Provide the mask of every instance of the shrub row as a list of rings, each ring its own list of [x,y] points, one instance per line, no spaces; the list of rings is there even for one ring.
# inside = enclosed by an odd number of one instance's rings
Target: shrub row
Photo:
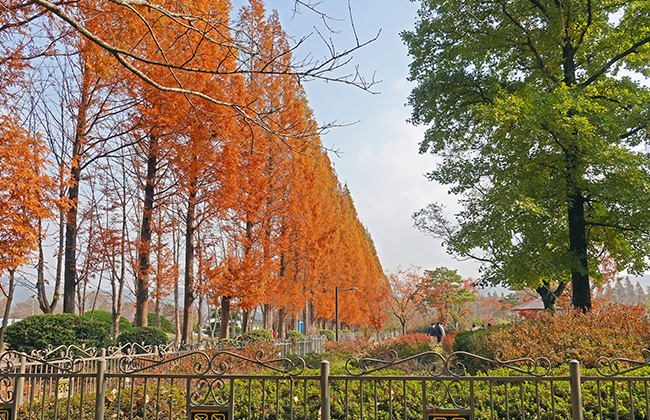
[[[107,324],[111,329],[112,325],[112,316],[110,311],[100,310],[96,310],[92,311],[88,311],[84,313],[83,317],[87,319],[92,319]],[[174,327],[170,320],[161,315],[160,320],[160,329],[166,333],[174,333]],[[125,317],[120,316],[119,327],[120,332],[124,332],[132,328],[133,328],[133,323],[129,322]],[[155,313],[149,312],[148,315],[148,326],[155,327]]]
[[[46,349],[50,346],[54,347],[75,345],[79,347],[85,346],[89,347],[104,348],[114,344],[110,332],[110,313],[107,324],[104,314],[99,314],[99,319],[69,314],[46,314],[30,316],[7,327],[5,334],[5,341],[9,350],[14,350],[28,353],[34,350],[41,350]],[[142,328],[131,328],[120,334],[117,339],[117,343],[135,343],[149,345],[159,345],[168,343],[167,335],[162,331],[153,327],[146,327]]]
[[[597,366],[597,362],[600,357],[640,359],[642,350],[650,346],[650,319],[644,315],[644,309],[639,306],[629,306],[618,304],[607,304],[594,307],[591,312],[584,314],[579,312],[559,313],[544,312],[532,318],[520,320],[511,324],[501,325],[475,331],[462,332],[457,335],[453,347],[453,351],[464,351],[492,359],[499,357],[505,360],[509,359],[547,357],[553,366],[560,366],[573,359],[580,361],[582,366],[589,368]],[[484,364],[465,358],[469,372],[490,369]],[[503,352],[497,355],[497,350]]]

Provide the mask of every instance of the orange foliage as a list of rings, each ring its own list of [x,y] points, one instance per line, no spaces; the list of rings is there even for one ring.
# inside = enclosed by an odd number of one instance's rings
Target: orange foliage
[[[557,313],[544,312],[537,318],[521,321],[512,325],[489,330],[490,348],[503,350],[505,359],[513,359],[523,357],[548,357],[555,365],[576,358],[584,365],[593,367],[599,357],[626,357],[634,359],[639,357],[650,341],[650,321],[644,314],[644,309],[639,306],[627,306],[619,304],[596,305],[589,313],[583,314],[579,312]]]
[[[61,145],[62,167],[69,171],[71,207],[68,230],[76,235],[78,211],[85,224],[80,232],[86,244],[84,277],[116,267],[120,258],[130,261],[135,278],[149,288],[148,279],[154,279],[156,287],[147,297],[157,299],[171,293],[180,264],[185,268],[186,309],[198,292],[213,302],[226,295],[242,310],[266,304],[291,316],[311,307],[314,318],[333,320],[335,287],[359,289],[340,294],[340,321],[345,324],[362,324],[380,328],[385,316],[381,303],[390,291],[370,235],[359,219],[350,193],[338,180],[318,134],[317,125],[298,80],[287,75],[293,67],[290,44],[276,12],[267,13],[262,0],[251,0],[240,12],[241,32],[230,31],[232,6],[228,0],[164,3],[169,15],[154,7],[134,3],[127,7],[106,0],[85,0],[60,6],[83,22],[84,27],[123,52],[113,55],[78,34],[64,34],[66,26],[51,25],[51,37],[65,39],[66,47],[79,54],[79,99],[70,107],[76,124],[72,142]],[[33,220],[48,216],[46,199],[48,180],[42,173],[44,149],[40,141],[6,118],[2,126],[1,164],[13,169],[0,171],[2,209],[3,238],[12,238],[0,244],[3,269],[23,263],[37,241]],[[105,175],[112,176],[111,159],[101,160],[110,149],[133,156],[133,179],[102,179],[86,168],[101,161]],[[66,296],[74,296],[77,246],[69,245],[66,257]],[[167,238],[181,229],[184,223],[185,262],[177,265]],[[87,182],[105,196],[85,208],[83,183]],[[0,89],[21,71],[21,67],[0,67]],[[121,202],[100,208],[99,201],[115,201],[119,188]],[[36,11],[26,6],[15,13],[28,15]],[[171,92],[158,89],[151,82],[178,90]],[[126,110],[114,104],[121,101],[133,104]],[[110,126],[113,111],[121,124]],[[157,162],[150,175],[145,162]],[[187,95],[179,90],[190,90],[199,95]],[[116,59],[123,59],[123,66],[116,66]],[[129,64],[139,70],[124,70]],[[0,25],[6,17],[0,12]]]
[[[0,274],[6,270],[13,270],[28,261],[30,252],[37,247],[39,233],[38,220],[50,217],[48,202],[52,202],[49,191],[53,186],[53,182],[44,172],[45,161],[43,157],[46,151],[41,139],[23,129],[12,118],[0,116]]]

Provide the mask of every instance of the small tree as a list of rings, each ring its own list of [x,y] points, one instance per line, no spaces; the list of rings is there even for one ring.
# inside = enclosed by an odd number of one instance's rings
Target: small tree
[[[467,305],[476,300],[478,294],[473,284],[471,279],[463,279],[457,272],[457,270],[452,270],[445,267],[439,267],[434,270],[426,270],[426,275],[423,280],[419,285],[419,290],[422,294],[424,301],[438,310],[440,322],[451,322],[455,329],[459,329],[464,319],[468,314],[469,311]]]
[[[391,291],[388,296],[388,304],[392,313],[399,322],[401,326],[402,334],[406,334],[407,327],[407,323],[414,318],[418,311],[417,307],[421,299],[419,292],[420,285],[425,278],[420,274],[421,268],[412,265],[407,269],[398,268],[397,273],[388,273],[387,276],[390,285]]]

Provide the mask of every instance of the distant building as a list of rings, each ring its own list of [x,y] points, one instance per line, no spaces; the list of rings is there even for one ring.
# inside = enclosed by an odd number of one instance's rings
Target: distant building
[[[530,300],[522,303],[511,308],[510,309],[511,311],[519,314],[524,311],[529,312],[538,312],[544,310],[544,304],[542,300],[538,298],[534,298]]]

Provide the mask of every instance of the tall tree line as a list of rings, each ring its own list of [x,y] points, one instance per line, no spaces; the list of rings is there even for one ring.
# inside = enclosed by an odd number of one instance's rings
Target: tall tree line
[[[385,294],[385,280],[369,234],[359,221],[349,191],[336,178],[299,80],[311,72],[298,70],[276,12],[267,13],[261,0],[252,0],[235,16],[229,1],[205,3],[196,0],[162,6],[83,2],[72,6],[43,2],[37,5],[11,4],[13,14],[1,12],[2,46],[7,58],[0,63],[3,110],[34,146],[20,157],[33,163],[31,170],[45,179],[17,185],[41,204],[24,220],[2,219],[2,230],[22,229],[17,238],[2,239],[3,259],[12,263],[2,270],[15,270],[29,262],[37,267],[34,283],[42,312],[54,312],[61,301],[63,312],[81,313],[88,309],[87,294],[100,286],[112,290],[113,333],[117,335],[126,290],[136,303],[135,325],[146,326],[150,302],[158,309],[163,298],[173,296],[178,305],[177,338],[186,343],[191,337],[193,304],[196,300],[221,309],[223,326],[234,307],[247,319],[254,308],[263,307],[268,318],[275,311],[281,333],[297,314],[310,321],[334,319],[334,287],[358,287],[361,292],[347,294],[340,315],[344,323],[380,323],[379,309],[369,304]],[[14,261],[3,257],[22,240],[24,244]],[[3,125],[3,134],[11,135],[9,125]]]

